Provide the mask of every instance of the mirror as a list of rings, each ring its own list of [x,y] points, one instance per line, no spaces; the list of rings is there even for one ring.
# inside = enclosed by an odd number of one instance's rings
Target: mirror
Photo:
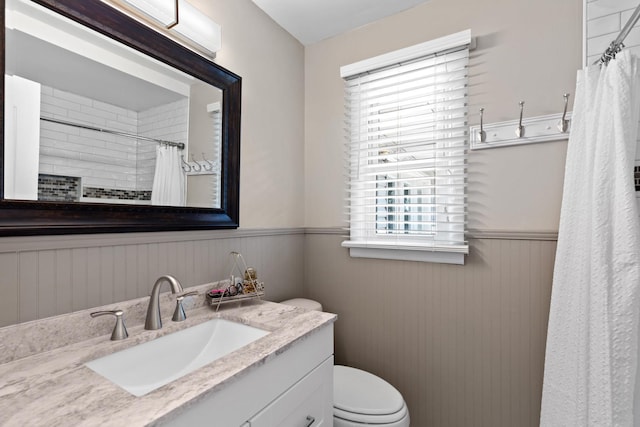
[[[0,235],[45,234],[236,228],[238,224],[240,92],[241,78],[99,1],[9,0],[5,2],[5,66],[3,163]]]

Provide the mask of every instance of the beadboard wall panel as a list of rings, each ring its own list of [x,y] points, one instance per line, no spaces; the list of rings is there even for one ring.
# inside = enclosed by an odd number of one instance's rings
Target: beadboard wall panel
[[[402,392],[410,408],[413,427],[505,427],[538,425],[552,271],[556,240],[545,235],[528,237],[486,233],[470,240],[471,252],[464,266],[349,258],[347,250],[340,247],[340,231],[285,229],[281,230],[243,230],[232,232],[145,233],[115,236],[70,236],[0,239],[0,285],[4,293],[0,301],[0,325],[6,325],[148,295],[155,279],[163,274],[174,274],[186,287],[225,278],[229,251],[240,251],[266,283],[268,299],[276,301],[302,295],[319,300],[327,310],[338,314],[335,339],[336,362],[359,367],[385,378]]]
[[[338,314],[335,332],[336,363],[359,367],[381,376],[398,388],[408,403],[413,427],[519,427],[539,425],[539,412],[542,386],[544,354],[553,265],[556,247],[555,240],[470,239],[471,250],[464,266],[351,258],[346,249],[340,247],[342,236],[334,234],[307,234],[305,252],[306,291],[308,296],[321,302],[326,310]]]
[[[149,295],[155,280],[163,274],[173,275],[186,287],[224,279],[230,272],[228,253],[235,251],[242,253],[247,263],[258,270],[259,278],[265,282],[267,299],[276,301],[303,295],[304,235],[302,230],[292,229],[287,231],[275,230],[212,233],[208,232],[192,233],[185,237],[185,233],[161,233],[154,237],[150,232],[137,239],[129,236],[130,244],[118,243],[109,237],[94,236],[90,240],[83,235],[77,238],[65,236],[57,249],[53,237],[4,240],[0,245],[0,286],[4,295],[0,299],[0,327]]]

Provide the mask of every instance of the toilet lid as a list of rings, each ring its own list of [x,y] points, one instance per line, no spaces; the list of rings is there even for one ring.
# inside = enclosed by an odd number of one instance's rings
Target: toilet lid
[[[346,366],[336,365],[334,369],[334,412],[341,418],[367,423],[353,418],[392,418],[392,422],[401,419],[406,413],[406,406],[402,396],[393,386],[384,380],[368,372]]]
[[[296,298],[287,300],[281,302],[281,304],[284,304],[296,307],[303,308],[314,311],[322,311],[322,306],[319,302],[312,300],[304,298]]]

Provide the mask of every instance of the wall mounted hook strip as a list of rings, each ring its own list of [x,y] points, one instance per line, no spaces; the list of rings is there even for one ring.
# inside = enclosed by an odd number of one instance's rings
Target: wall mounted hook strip
[[[520,120],[514,120],[492,123],[487,124],[483,122],[483,130],[486,134],[486,139],[482,142],[480,138],[479,125],[471,126],[469,130],[470,144],[470,149],[475,150],[508,146],[528,144],[541,142],[567,140],[570,131],[571,123],[571,113],[569,110],[564,117],[568,124],[568,128],[566,132],[561,132],[558,128],[558,124],[562,117],[560,113],[549,115],[523,118],[521,126],[526,127],[526,136],[521,137],[517,137],[512,130],[520,124]]]

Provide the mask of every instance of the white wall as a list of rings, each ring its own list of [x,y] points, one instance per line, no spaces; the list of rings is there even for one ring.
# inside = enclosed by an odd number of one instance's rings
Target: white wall
[[[38,162],[40,147],[40,130],[39,126],[41,89],[40,84],[17,76],[5,75],[5,97],[4,116],[5,120],[4,137],[4,196],[9,199],[38,200]]]
[[[40,172],[47,174],[82,177],[84,186],[127,189],[135,190],[136,145],[133,139],[49,122],[41,121],[41,143]],[[131,133],[135,133],[137,129],[137,116],[135,112],[49,87],[43,85],[41,111],[43,116],[66,121]]]

